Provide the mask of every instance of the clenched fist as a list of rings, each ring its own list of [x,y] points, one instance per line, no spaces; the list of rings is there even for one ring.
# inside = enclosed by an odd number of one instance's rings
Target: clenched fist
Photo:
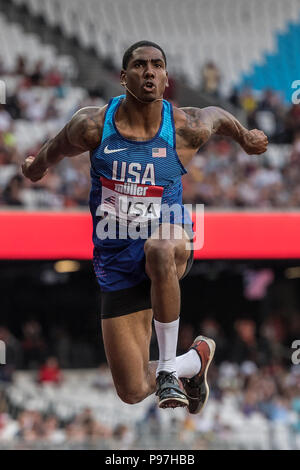
[[[241,144],[242,148],[244,149],[246,153],[251,155],[256,154],[260,154],[264,153],[267,149],[268,143],[268,139],[264,132],[257,129],[253,129],[253,130],[248,131],[243,134],[243,138]]]
[[[40,165],[33,165],[35,158],[36,157],[30,156],[25,159],[25,161],[22,166],[22,171],[24,176],[28,178],[33,182],[35,182],[39,180],[47,173],[47,169],[41,168]]]

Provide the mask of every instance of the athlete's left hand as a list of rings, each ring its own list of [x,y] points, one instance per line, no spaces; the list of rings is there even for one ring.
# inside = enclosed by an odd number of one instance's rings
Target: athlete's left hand
[[[267,149],[268,143],[268,139],[264,132],[257,129],[252,129],[254,130],[247,131],[243,136],[243,138],[241,144],[242,148],[244,149],[247,154],[251,155],[264,153]]]

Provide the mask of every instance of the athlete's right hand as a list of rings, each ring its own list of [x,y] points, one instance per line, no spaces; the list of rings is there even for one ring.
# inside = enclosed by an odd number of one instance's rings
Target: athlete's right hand
[[[32,164],[35,159],[36,158],[32,156],[28,156],[22,166],[22,171],[24,176],[31,180],[33,182],[35,182],[39,180],[46,174],[48,170],[46,168],[46,170],[38,168],[38,165],[32,165]]]

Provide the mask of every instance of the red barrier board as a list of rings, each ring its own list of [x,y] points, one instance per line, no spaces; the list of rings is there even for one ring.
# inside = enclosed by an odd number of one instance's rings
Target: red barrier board
[[[271,259],[282,258],[300,258],[300,212],[272,212],[268,213],[250,212],[231,212],[225,213],[205,212],[204,219],[204,241],[203,248],[195,251],[195,259],[256,259],[267,258]],[[86,212],[48,212],[2,211],[0,215],[0,259],[91,259],[92,253],[92,223],[90,214]],[[199,233],[199,226],[195,229]],[[195,213],[192,217],[195,221]]]

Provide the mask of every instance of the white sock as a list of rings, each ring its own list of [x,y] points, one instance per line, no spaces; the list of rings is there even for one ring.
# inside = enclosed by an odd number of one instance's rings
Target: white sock
[[[179,317],[177,320],[167,323],[162,323],[154,319],[154,324],[157,337],[158,344],[159,350],[159,359],[158,366],[156,372],[156,377],[160,371],[175,372],[177,378],[176,363],[176,354],[178,337],[179,321]]]
[[[201,360],[197,352],[193,348],[186,353],[176,358],[176,366],[178,377],[192,378],[200,372],[201,368]]]

